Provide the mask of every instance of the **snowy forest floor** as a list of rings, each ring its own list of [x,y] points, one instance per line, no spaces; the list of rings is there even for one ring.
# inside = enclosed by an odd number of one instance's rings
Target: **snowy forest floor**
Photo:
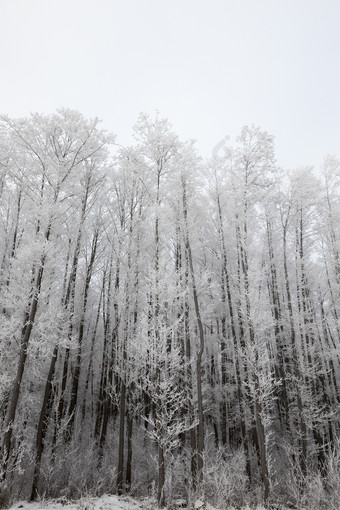
[[[16,510],[20,509],[27,510],[158,510],[157,501],[152,497],[139,500],[126,496],[104,495],[100,497],[85,496],[77,500],[69,500],[61,498],[50,500],[41,499],[40,501],[33,502],[19,501],[11,506],[10,510]],[[194,510],[222,510],[222,509],[211,506],[209,503],[198,500],[191,506],[185,507],[185,500],[176,500],[166,507],[168,510],[175,510],[181,508],[191,508]],[[262,505],[256,506],[251,506],[245,505],[239,510],[266,510]],[[270,506],[271,509],[280,510],[289,510],[282,506]],[[232,505],[228,510],[237,510]],[[223,510],[227,510],[225,506]]]
[[[158,508],[155,499],[151,498],[146,498],[142,500],[137,500],[128,496],[103,495],[102,497],[98,498],[86,496],[76,501],[71,501],[60,498],[56,500],[46,500],[42,499],[36,502],[32,502],[20,501],[14,504],[10,509],[11,510],[23,509],[24,510],[110,510],[155,510]],[[203,501],[197,501],[194,506],[197,510],[205,508],[207,510],[218,510],[207,503],[203,504]],[[179,501],[175,501],[167,508],[183,508],[184,500]]]
[[[156,501],[152,498],[148,498],[141,500],[137,500],[127,496],[104,495],[98,498],[86,496],[76,501],[69,501],[61,498],[56,500],[46,500],[42,499],[36,502],[19,501],[11,506],[10,510],[16,510],[20,509],[27,510],[111,510],[154,510],[158,509]],[[204,503],[198,499],[193,507],[196,510],[219,510],[208,503]],[[183,508],[183,500],[175,501],[166,508],[170,509]],[[240,510],[264,510],[263,506],[252,507],[246,506]],[[236,510],[233,506],[227,510]],[[280,507],[280,510],[285,510],[284,507]]]

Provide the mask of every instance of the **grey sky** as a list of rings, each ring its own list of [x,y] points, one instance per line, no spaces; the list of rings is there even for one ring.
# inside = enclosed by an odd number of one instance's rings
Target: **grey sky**
[[[153,114],[157,108],[163,116],[168,117],[181,138],[195,138],[201,155],[208,157],[217,143],[227,134],[233,139],[245,124],[254,123],[276,136],[277,160],[284,167],[319,164],[327,153],[340,156],[340,0],[61,0],[0,0],[0,71],[0,112],[22,117],[33,111],[49,113],[62,106],[78,109],[87,117],[98,116],[106,127],[118,135],[117,141],[122,144],[131,143],[131,129],[140,110]]]

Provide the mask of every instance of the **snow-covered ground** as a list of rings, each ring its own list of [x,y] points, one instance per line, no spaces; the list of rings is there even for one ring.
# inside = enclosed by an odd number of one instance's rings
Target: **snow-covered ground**
[[[17,510],[21,509],[26,510],[156,510],[158,505],[151,499],[147,499],[139,501],[127,496],[105,495],[99,498],[89,497],[84,497],[77,501],[49,500],[42,500],[35,502],[20,501],[14,504],[9,510]],[[202,501],[196,501],[195,510],[217,510],[207,503],[203,503]],[[181,500],[173,502],[170,507],[172,509],[176,509],[185,508],[185,501]]]
[[[10,510],[16,510],[20,509],[27,510],[107,510],[152,510],[154,506],[150,500],[144,502],[135,500],[133,498],[122,496],[120,497],[112,495],[105,495],[99,498],[96,498],[88,496],[76,501],[58,500],[42,500],[34,502],[19,501],[12,506]]]
[[[120,497],[112,495],[105,495],[99,498],[89,497],[84,497],[77,501],[57,500],[42,500],[34,502],[19,501],[12,506],[10,510],[16,510],[20,509],[27,510],[107,510],[150,510],[154,507],[149,499],[147,502],[134,500],[133,498],[122,496]]]
[[[158,510],[157,504],[151,498],[143,500],[136,500],[128,496],[105,495],[99,498],[87,496],[76,501],[58,500],[42,500],[35,502],[20,501],[14,504],[9,510],[17,510],[21,509],[26,510]],[[220,510],[213,507],[208,503],[198,500],[194,506],[194,510]],[[186,509],[184,500],[178,500],[173,502],[168,508],[172,510]],[[264,510],[263,506],[258,506],[256,510]],[[241,510],[252,510],[248,506]],[[235,510],[232,506],[229,510]]]

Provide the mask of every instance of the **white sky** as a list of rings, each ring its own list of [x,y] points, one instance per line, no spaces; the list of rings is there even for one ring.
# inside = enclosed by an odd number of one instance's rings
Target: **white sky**
[[[104,126],[118,135],[117,143],[131,144],[131,129],[140,110],[154,115],[156,109],[173,123],[175,130],[182,139],[195,138],[201,155],[209,157],[215,145],[227,134],[233,139],[245,124],[253,123],[276,136],[277,162],[287,168],[321,163],[326,154],[340,155],[340,0],[0,0],[0,112],[14,117],[27,115],[31,112],[51,112],[61,106],[77,109],[87,117],[99,116]]]

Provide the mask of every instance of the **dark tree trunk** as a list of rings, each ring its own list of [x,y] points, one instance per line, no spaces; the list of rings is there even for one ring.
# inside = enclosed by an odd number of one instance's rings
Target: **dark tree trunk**
[[[50,414],[52,399],[52,386],[55,370],[58,352],[58,348],[57,345],[54,349],[47,378],[43,400],[38,426],[36,440],[36,449],[34,469],[33,480],[31,494],[31,501],[36,500],[38,496],[38,485],[40,473],[41,460],[43,452],[46,433],[47,432],[48,418]]]

